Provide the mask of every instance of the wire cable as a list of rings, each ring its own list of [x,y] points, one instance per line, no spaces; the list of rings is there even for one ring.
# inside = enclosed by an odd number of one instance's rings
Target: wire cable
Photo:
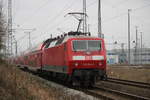
[[[64,6],[62,10],[57,13],[54,17],[47,21],[47,23],[41,28],[47,29],[49,26],[49,21],[51,23],[55,21],[56,21],[57,18],[61,16],[59,15],[62,15],[63,12],[67,10],[71,7],[72,7],[73,3],[74,5],[76,0],[72,0],[74,1],[70,4],[69,2],[70,5],[68,6],[67,7],[68,3]],[[49,18],[51,16],[50,14]],[[65,14],[64,13],[64,15],[65,15]],[[47,27],[46,28],[46,26],[47,26]]]
[[[97,3],[97,0],[96,0],[91,3],[87,5],[87,9],[88,8],[92,6]]]
[[[150,6],[150,4],[148,4],[134,9],[131,10],[133,11],[137,11],[145,8]]]
[[[38,12],[43,8],[47,6],[45,5],[47,5],[53,0],[47,0],[47,1],[34,11],[33,10],[32,15],[28,16],[30,17],[25,18],[24,22],[21,24],[24,24],[34,18],[35,15],[39,13]]]

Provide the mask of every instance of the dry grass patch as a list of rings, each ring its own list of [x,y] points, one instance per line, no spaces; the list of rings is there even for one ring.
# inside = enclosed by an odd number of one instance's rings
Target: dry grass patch
[[[13,66],[3,65],[5,64],[1,65],[0,66],[0,100],[89,100],[89,97],[91,96],[88,96],[83,93],[77,92],[77,91],[66,88],[65,88],[62,86],[60,87],[55,84],[40,78],[36,76],[34,76],[28,73],[22,71]],[[94,97],[90,97],[94,100],[96,100],[92,98]],[[54,85],[56,86],[53,86]]]
[[[109,77],[124,79],[136,81],[145,82],[150,83],[150,67],[141,67],[127,66],[116,66],[118,67],[114,66],[108,66],[107,72]]]
[[[41,83],[33,76],[27,73],[23,72],[16,68],[11,66],[5,65],[0,65],[0,100],[57,100],[55,90],[54,88],[50,88]]]

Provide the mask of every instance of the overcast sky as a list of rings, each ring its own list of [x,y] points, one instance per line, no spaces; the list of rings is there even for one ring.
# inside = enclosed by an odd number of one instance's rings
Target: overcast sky
[[[82,4],[83,0],[12,0],[13,4],[13,28],[18,29],[22,28],[23,29],[37,29],[32,32],[31,31],[32,46],[44,40],[49,37],[51,33],[54,36],[61,34],[61,31],[66,32],[71,31],[75,31],[77,27],[78,23],[78,21],[74,18],[70,16],[63,17],[68,13],[71,12],[77,12],[82,11]],[[150,0],[101,0],[102,4],[102,32],[105,36],[105,39],[106,43],[114,43],[116,40],[119,45],[121,43],[125,43],[126,47],[127,47],[128,28],[127,27],[128,23],[127,22],[127,13],[128,9],[131,9],[131,41],[135,41],[135,26],[138,26],[138,35],[140,40],[140,32],[144,33],[143,34],[143,43],[144,47],[146,47],[150,48]],[[97,36],[97,12],[98,0],[87,0],[87,6],[88,22],[87,22],[90,26],[90,31],[93,36]],[[17,30],[14,34],[18,41],[20,51],[22,51],[28,48],[28,36],[26,32],[30,31],[28,30]],[[5,14],[7,12],[6,7],[7,9],[7,0],[3,0],[4,10]],[[131,43],[131,47],[132,47],[136,44],[132,43]],[[109,46],[109,48],[114,48],[114,46]],[[118,45],[118,49],[120,46]]]

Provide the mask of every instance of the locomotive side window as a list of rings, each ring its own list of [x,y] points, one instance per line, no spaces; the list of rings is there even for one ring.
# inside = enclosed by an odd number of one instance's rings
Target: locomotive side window
[[[52,41],[49,46],[48,48],[54,47],[57,41]]]
[[[45,46],[45,48],[48,48],[51,42],[48,42]]]
[[[97,51],[101,49],[101,41],[99,40],[74,40],[73,43],[73,50],[76,51],[88,51],[86,50],[93,51]]]

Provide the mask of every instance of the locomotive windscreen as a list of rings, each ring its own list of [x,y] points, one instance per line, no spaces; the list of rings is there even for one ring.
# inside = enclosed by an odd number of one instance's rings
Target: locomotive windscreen
[[[97,51],[101,49],[101,41],[99,40],[74,40],[73,43],[73,50],[76,51]]]

